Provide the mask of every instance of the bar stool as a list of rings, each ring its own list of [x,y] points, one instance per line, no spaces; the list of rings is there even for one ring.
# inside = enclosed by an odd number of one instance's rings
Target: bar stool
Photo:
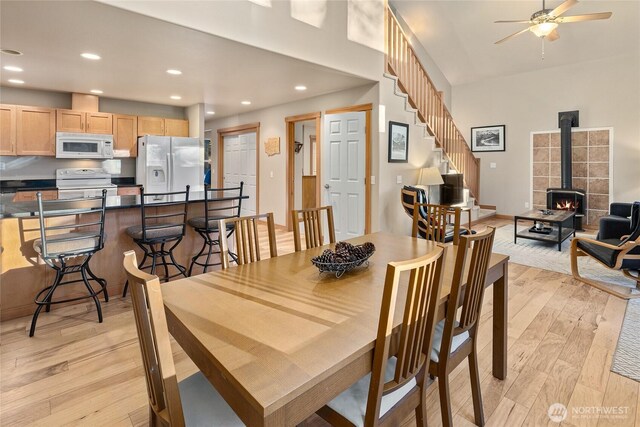
[[[180,265],[174,258],[173,251],[183,239],[186,229],[186,220],[190,186],[187,184],[185,191],[177,191],[165,193],[145,193],[142,186],[140,195],[141,205],[141,224],[127,228],[126,232],[142,250],[144,255],[138,266],[140,270],[150,269],[150,274],[154,275],[158,266],[163,266],[165,275],[161,277],[164,282],[181,275],[187,277],[186,268]],[[179,271],[173,275],[169,274],[169,265],[174,267]],[[127,295],[128,280],[124,286],[123,297]],[[149,265],[145,265],[148,258],[152,261]]]
[[[103,321],[101,307],[98,295],[102,292],[105,302],[108,302],[107,282],[94,274],[89,267],[89,262],[94,254],[104,248],[104,229],[106,198],[107,191],[103,189],[102,196],[89,198],[77,199],[52,200],[44,201],[41,192],[36,192],[41,238],[34,241],[33,247],[47,265],[55,270],[56,275],[53,284],[40,291],[35,298],[36,309],[32,319],[29,336],[33,338],[38,317],[44,306],[49,313],[51,305],[92,298],[96,306],[99,324]],[[89,293],[83,296],[54,301],[53,296],[58,286],[83,282]],[[63,277],[75,273],[82,275],[80,279],[62,281]],[[95,281],[100,287],[96,290],[89,281]],[[74,205],[81,207],[74,209]]]
[[[202,248],[192,259],[189,269],[189,277],[195,264],[203,267],[203,272],[206,272],[208,267],[221,265],[222,261],[211,263],[211,256],[214,254],[221,254],[220,245],[219,224],[219,220],[240,217],[243,194],[243,182],[237,187],[232,187],[216,189],[205,187],[205,213],[204,217],[197,217],[189,219],[188,223],[204,240]],[[235,229],[235,223],[230,223],[226,225],[226,238],[230,237],[233,233]],[[202,262],[197,260],[206,255],[206,259]],[[235,254],[230,253],[228,254],[236,261]],[[224,206],[220,206],[221,202],[228,202]]]

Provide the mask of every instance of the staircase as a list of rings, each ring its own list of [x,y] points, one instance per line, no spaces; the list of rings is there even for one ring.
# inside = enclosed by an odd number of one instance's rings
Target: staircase
[[[385,76],[394,80],[396,94],[406,97],[408,111],[413,111],[416,116],[416,123],[424,124],[426,132],[435,139],[435,151],[440,151],[447,171],[441,171],[447,173],[449,167],[463,175],[464,183],[473,204],[478,204],[480,181],[480,160],[474,156],[460,131],[455,124],[442,98],[442,93],[437,90],[415,53],[391,9],[387,6],[387,13],[385,29],[386,33],[386,45],[385,52],[386,72]]]

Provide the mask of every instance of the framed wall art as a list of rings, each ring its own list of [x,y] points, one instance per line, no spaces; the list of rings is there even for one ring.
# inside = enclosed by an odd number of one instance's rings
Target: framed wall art
[[[496,125],[492,126],[475,127],[471,128],[471,148],[473,152],[488,152],[505,151],[505,125]]]
[[[407,163],[408,161],[409,126],[408,124],[391,121],[389,123],[388,159],[388,162]]]

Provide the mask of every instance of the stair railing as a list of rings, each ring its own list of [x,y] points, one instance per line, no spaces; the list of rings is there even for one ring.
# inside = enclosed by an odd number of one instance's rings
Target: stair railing
[[[387,72],[398,78],[397,83],[400,89],[408,96],[408,100],[411,106],[416,109],[419,119],[425,123],[428,131],[435,139],[436,145],[441,148],[449,160],[452,167],[463,175],[464,183],[469,190],[472,197],[479,198],[480,178],[480,159],[475,157],[465,139],[455,123],[443,100],[443,94],[438,91],[419,60],[408,39],[392,11],[387,7],[386,27],[386,47],[385,52]]]

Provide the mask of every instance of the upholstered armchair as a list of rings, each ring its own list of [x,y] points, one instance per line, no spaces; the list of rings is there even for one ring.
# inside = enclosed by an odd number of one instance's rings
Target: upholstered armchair
[[[610,204],[609,215],[602,217],[599,223],[599,232],[597,238],[598,240],[617,239],[621,236],[630,234],[631,230],[631,214],[633,203],[621,203],[617,202]]]

